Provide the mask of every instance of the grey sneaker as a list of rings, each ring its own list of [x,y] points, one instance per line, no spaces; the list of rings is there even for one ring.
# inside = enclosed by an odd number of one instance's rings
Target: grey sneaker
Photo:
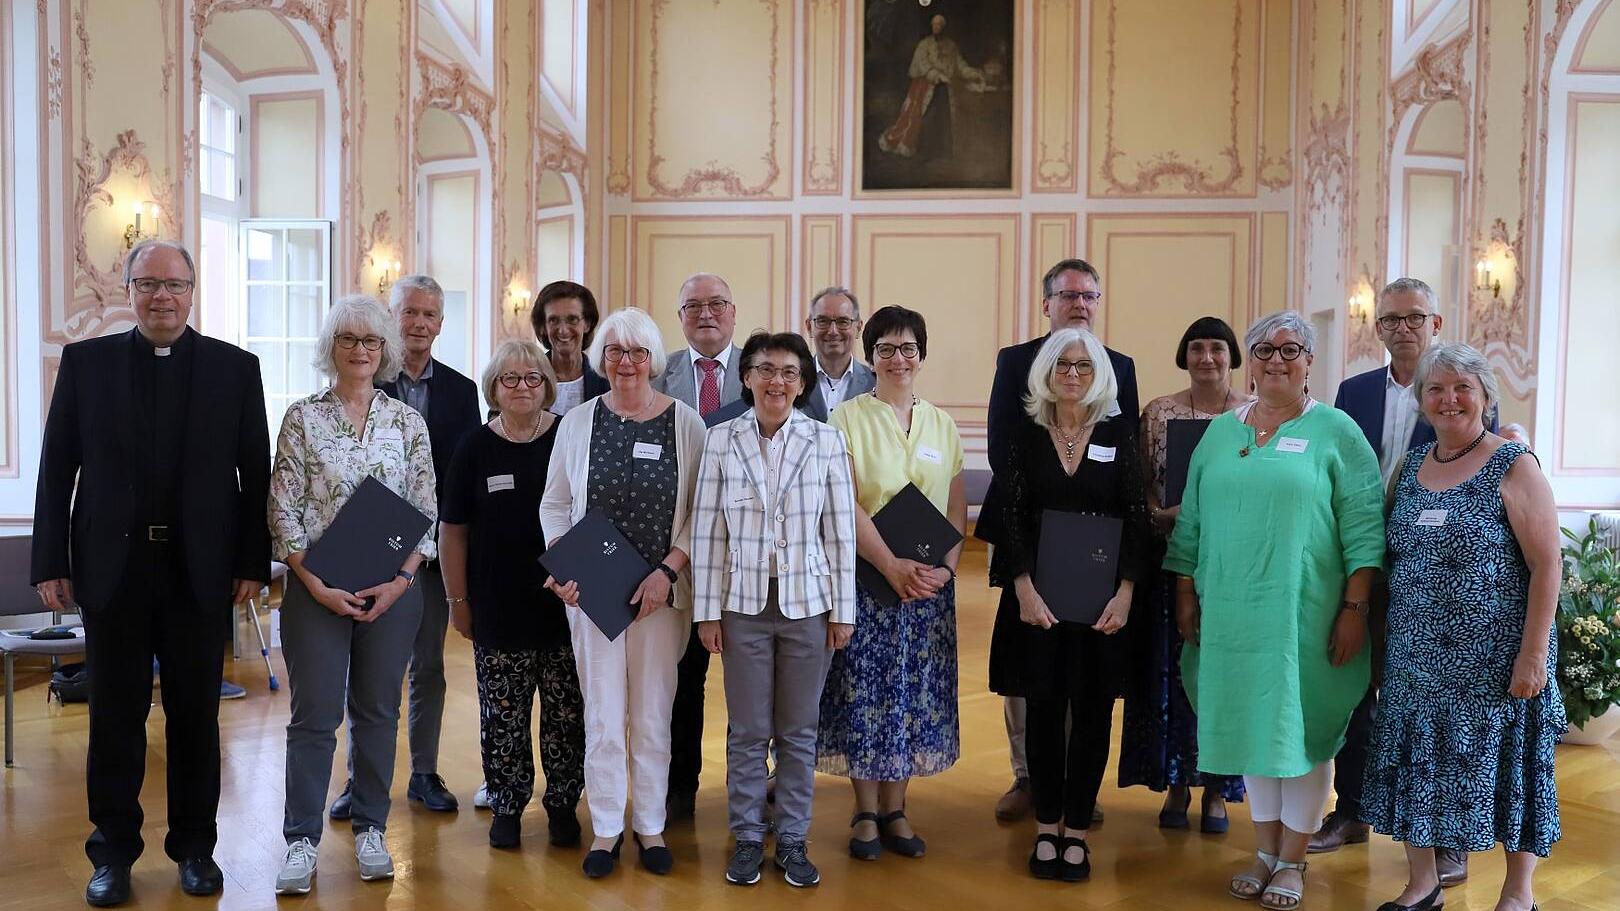
[[[374,827],[369,827],[356,835],[355,841],[357,862],[361,879],[367,881],[392,878],[395,873],[391,857],[384,842],[383,833]]]
[[[316,871],[317,848],[309,838],[299,838],[288,844],[283,863],[276,879],[275,890],[277,894],[290,895],[301,895],[310,892]]]
[[[742,885],[753,885],[761,879],[761,868],[764,856],[764,847],[762,842],[738,841],[725,873],[727,882]]]
[[[797,887],[808,887],[817,885],[820,880],[819,871],[809,860],[806,851],[806,845],[803,841],[791,842],[779,842],[776,847],[775,865],[783,871],[785,881],[790,885]]]

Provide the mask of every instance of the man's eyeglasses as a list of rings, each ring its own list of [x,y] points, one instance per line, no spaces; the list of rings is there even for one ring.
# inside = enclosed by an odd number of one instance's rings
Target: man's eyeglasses
[[[501,385],[509,389],[516,389],[520,381],[527,387],[532,389],[540,386],[545,380],[544,375],[536,371],[520,374],[510,372],[499,375],[498,379]]]
[[[195,285],[195,281],[178,279],[135,278],[128,283],[138,292],[144,294],[154,294],[160,287],[166,290],[172,295],[181,295],[190,291]]]
[[[1071,361],[1064,359],[1060,359],[1055,362],[1054,372],[1059,375],[1071,374],[1082,377],[1094,375],[1094,365],[1090,360],[1080,361]]]
[[[853,327],[857,322],[856,318],[844,317],[835,318],[820,316],[812,319],[811,323],[815,329],[824,331],[835,326],[839,331],[846,331]]]
[[[616,345],[611,345],[604,348],[603,357],[607,363],[618,363],[628,357],[631,363],[637,365],[647,363],[651,353],[647,348],[641,347],[626,349]]]
[[[918,344],[914,342],[909,342],[898,345],[887,343],[879,343],[874,346],[874,353],[877,358],[885,360],[892,359],[898,353],[909,359],[915,358],[919,355],[920,349]]]
[[[1290,342],[1279,346],[1268,343],[1260,343],[1254,346],[1250,350],[1251,357],[1259,361],[1267,361],[1272,360],[1274,355],[1280,355],[1284,361],[1293,361],[1312,350],[1308,347],[1295,343]]]
[[[789,383],[797,381],[801,378],[801,368],[790,366],[781,368],[770,364],[756,364],[750,368],[759,378],[765,381],[769,381],[780,377],[784,382]]]
[[[723,298],[713,298],[706,301],[689,300],[682,304],[680,311],[684,316],[689,314],[699,316],[707,314],[720,315],[732,302]]]
[[[1403,321],[1408,328],[1415,331],[1421,329],[1430,318],[1432,314],[1422,313],[1415,313],[1403,316],[1395,315],[1387,315],[1376,318],[1378,324],[1385,332],[1394,332]]]
[[[352,350],[358,345],[362,345],[367,351],[378,351],[384,346],[384,340],[381,336],[369,335],[362,337],[347,333],[339,333],[334,338],[336,345],[340,348],[346,350]]]
[[[1102,294],[1097,291],[1085,291],[1063,290],[1050,295],[1059,299],[1066,304],[1073,304],[1082,300],[1088,303],[1094,303],[1101,299]]]

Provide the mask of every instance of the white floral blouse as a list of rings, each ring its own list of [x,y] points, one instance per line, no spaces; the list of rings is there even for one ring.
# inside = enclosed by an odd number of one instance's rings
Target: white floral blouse
[[[373,476],[437,523],[435,476],[427,427],[419,412],[377,390],[370,405],[364,437],[355,430],[333,388],[292,403],[284,415],[270,480],[269,522],[274,558],[284,562],[290,554],[301,552],[318,540],[366,476]],[[436,558],[436,542],[431,529],[414,549],[428,559]]]

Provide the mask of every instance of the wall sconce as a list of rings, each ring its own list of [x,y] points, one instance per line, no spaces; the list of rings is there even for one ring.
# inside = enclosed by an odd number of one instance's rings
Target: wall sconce
[[[525,287],[514,285],[508,291],[510,314],[515,318],[519,318],[530,303],[530,291]]]
[[[1489,291],[1494,299],[1499,299],[1501,295],[1501,281],[1499,277],[1493,277],[1489,261],[1481,258],[1476,264],[1475,270],[1476,274],[1475,289],[1479,291]]]
[[[1359,326],[1364,328],[1370,324],[1372,311],[1372,292],[1370,286],[1364,285],[1352,293],[1347,299],[1347,308],[1350,319]]]
[[[123,233],[124,247],[126,252],[139,242],[156,237],[158,220],[161,210],[156,203],[148,201],[132,203],[133,222],[126,225]],[[143,215],[147,216],[147,223],[143,226]]]
[[[389,288],[398,277],[401,270],[401,263],[398,259],[390,261],[384,261],[381,266],[377,289],[378,298],[386,297]]]

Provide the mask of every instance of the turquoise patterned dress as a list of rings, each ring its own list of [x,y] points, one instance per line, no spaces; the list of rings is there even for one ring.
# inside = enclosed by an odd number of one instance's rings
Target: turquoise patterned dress
[[[1481,852],[1500,842],[1507,850],[1546,856],[1561,834],[1554,773],[1554,746],[1567,725],[1556,673],[1556,634],[1549,633],[1546,688],[1533,699],[1514,699],[1507,692],[1526,620],[1530,572],[1508,522],[1500,491],[1501,480],[1517,458],[1530,450],[1506,441],[1474,477],[1444,492],[1429,491],[1416,476],[1433,444],[1413,451],[1405,462],[1387,525],[1390,595],[1386,667],[1366,772],[1361,816],[1379,832],[1421,848],[1440,845]]]

